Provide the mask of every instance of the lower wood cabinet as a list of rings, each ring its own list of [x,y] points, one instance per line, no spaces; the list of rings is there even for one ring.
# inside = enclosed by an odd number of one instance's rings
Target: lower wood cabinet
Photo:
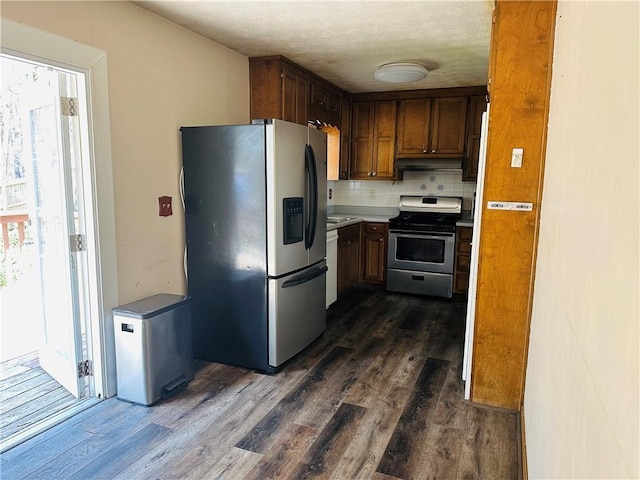
[[[338,229],[338,240],[337,279],[337,294],[339,298],[359,283],[360,262],[360,223],[348,226]]]
[[[453,293],[467,295],[468,292],[470,265],[471,243],[473,230],[471,227],[456,227],[456,243]]]
[[[362,280],[364,283],[377,284],[384,284],[386,279],[387,238],[387,229],[388,225],[385,223],[365,223],[362,236],[363,241],[362,244]]]

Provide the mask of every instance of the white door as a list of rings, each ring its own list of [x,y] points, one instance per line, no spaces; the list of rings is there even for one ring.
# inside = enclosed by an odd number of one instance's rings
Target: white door
[[[480,238],[484,183],[485,175],[488,131],[489,105],[487,105],[487,109],[482,118],[482,126],[481,133],[476,195],[474,218],[474,226],[471,245],[471,250],[470,269],[466,323],[462,377],[465,382],[464,399],[470,399],[471,389],[471,382],[473,351],[473,345],[475,322],[475,315],[479,260]]]
[[[39,351],[40,366],[76,398],[84,396],[84,380],[78,373],[78,366],[83,357],[83,341],[81,315],[85,306],[84,296],[85,264],[83,247],[86,243],[84,235],[80,163],[80,140],[77,97],[77,74],[51,68],[39,68],[35,70],[42,80],[28,87],[29,106],[24,110],[25,141],[23,153],[30,161],[32,185],[30,213],[37,256],[40,284],[36,294],[41,306],[43,326],[43,342]]]

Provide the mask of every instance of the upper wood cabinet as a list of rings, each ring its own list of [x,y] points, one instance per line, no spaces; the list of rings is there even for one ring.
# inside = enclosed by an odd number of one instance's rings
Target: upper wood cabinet
[[[467,129],[467,139],[466,152],[463,161],[463,172],[462,177],[463,181],[477,181],[480,142],[482,123],[482,115],[486,110],[487,103],[485,95],[471,96],[469,111]]]
[[[420,99],[412,99],[400,100],[397,125],[398,141],[397,152],[398,156],[422,155],[428,153],[429,149],[429,138],[431,119],[431,98],[422,98]]]
[[[374,108],[374,102],[353,102],[351,111],[352,115],[351,139],[352,143],[350,170],[350,178],[369,178],[372,168],[373,148]]]
[[[308,118],[309,90],[309,77],[286,64],[283,64],[282,71],[282,118],[283,120],[305,125],[307,124]]]
[[[352,142],[350,179],[394,179],[395,140],[397,111],[397,103],[394,99],[386,101],[364,102],[353,102],[352,107],[352,127],[351,132]]]
[[[437,155],[462,155],[465,150],[466,120],[468,96],[463,96],[453,97],[415,98],[400,100],[398,119],[398,142],[397,157],[421,157]]]
[[[249,59],[251,98],[250,113],[251,119],[264,118],[276,118],[306,125],[309,118],[308,113],[310,93],[310,75],[282,57],[262,57]]]
[[[341,99],[341,127],[340,125],[341,144],[339,168],[339,180],[345,180],[349,179],[349,175],[351,147],[351,105],[349,99],[343,95]]]
[[[311,119],[315,119],[330,124],[338,126],[341,112],[341,91],[326,82],[314,78],[311,82],[310,115]]]
[[[435,154],[463,154],[465,145],[466,124],[466,120],[468,97],[450,97],[434,98],[432,110],[431,148],[430,153]]]

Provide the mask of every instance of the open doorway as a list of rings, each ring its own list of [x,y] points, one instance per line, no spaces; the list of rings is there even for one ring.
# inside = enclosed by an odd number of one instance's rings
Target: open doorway
[[[2,220],[3,240],[0,246],[0,326],[2,333],[0,358],[0,446],[94,394],[95,390],[91,374],[92,345],[89,324],[89,279],[86,255],[86,205],[83,184],[83,140],[87,138],[88,122],[81,104],[84,98],[84,74],[3,54],[2,59],[2,113],[0,124],[2,151],[0,162],[0,216]]]

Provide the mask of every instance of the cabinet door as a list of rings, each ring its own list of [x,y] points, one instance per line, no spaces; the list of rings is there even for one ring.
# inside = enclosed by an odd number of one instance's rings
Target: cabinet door
[[[467,105],[467,97],[443,97],[443,98],[433,98],[432,128],[431,141],[431,154],[464,154]]]
[[[327,108],[330,113],[334,115],[340,116],[342,104],[341,99],[341,94],[339,91],[329,90],[328,97],[328,103]]]
[[[397,126],[398,130],[397,135],[398,139],[397,154],[398,157],[405,155],[411,156],[424,154],[428,153],[431,112],[431,99],[414,99],[400,100],[399,105],[398,119]]]
[[[282,119],[288,121],[304,125],[307,125],[307,115],[309,100],[309,80],[306,76],[285,65],[282,70]]]
[[[465,156],[463,160],[463,172],[462,177],[463,181],[476,181],[477,179],[480,142],[482,123],[482,115],[486,108],[486,95],[471,96],[467,130],[467,143]]]
[[[309,90],[309,81],[306,77],[298,75],[296,83],[296,117],[295,122],[302,125],[307,125],[308,121]]]
[[[349,287],[355,286],[359,283],[360,267],[360,242],[359,237],[355,237],[350,240],[349,249],[350,247],[349,256],[349,276],[348,283]]]
[[[456,227],[456,247],[454,272],[453,293],[464,294],[465,296],[468,292],[470,265],[471,240],[473,233],[473,229],[470,227]]]
[[[298,79],[296,74],[284,68],[282,71],[282,120],[292,122],[296,122],[297,114],[297,109],[296,109],[298,89],[297,88],[297,83]]]
[[[375,114],[374,139],[373,164],[372,177],[388,179],[394,178],[395,142],[397,111],[397,104],[395,100],[389,101],[381,101],[375,102]]]
[[[365,233],[363,236],[363,282],[379,284],[384,283],[386,270],[386,257],[387,253],[386,230],[385,224],[379,223],[367,223],[365,226]]]
[[[327,109],[329,92],[326,88],[315,81],[311,82],[311,104],[325,110]]]
[[[341,121],[341,149],[340,154],[339,177],[340,180],[345,180],[349,179],[349,163],[351,147],[350,137],[351,121],[351,113],[350,102],[343,98],[341,102],[341,110],[342,114]]]
[[[338,249],[337,284],[338,296],[342,295],[352,287],[357,285],[359,281],[360,269],[360,224],[343,227],[338,230]]]
[[[352,140],[352,146],[350,170],[350,179],[367,179],[371,176],[372,170],[373,146],[374,106],[374,102],[357,102],[352,104],[352,128],[351,132]]]
[[[349,285],[350,253],[350,242],[347,240],[339,240],[337,250],[337,296],[340,297],[348,290]]]

